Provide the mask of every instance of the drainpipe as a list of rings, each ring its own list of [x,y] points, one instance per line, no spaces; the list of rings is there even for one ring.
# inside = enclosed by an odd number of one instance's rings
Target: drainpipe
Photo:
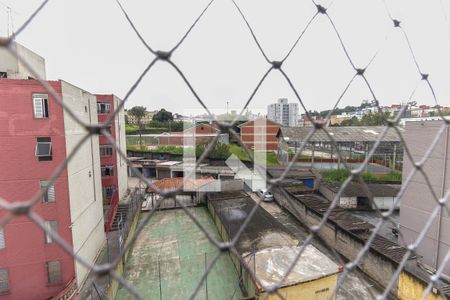
[[[96,198],[96,192],[95,173],[94,156],[93,151],[94,153],[93,142],[93,138],[91,134],[90,138],[91,150],[91,157],[92,173],[93,183],[94,201],[98,200]],[[88,97],[88,106],[89,120],[89,124],[92,125],[91,105],[91,99],[89,95]]]
[[[447,126],[446,128],[444,154],[444,164],[442,178],[442,184],[441,189],[440,198],[443,198],[445,194],[446,181],[446,177],[448,150],[449,131],[449,127]],[[444,207],[440,206],[438,218],[436,242],[437,246],[436,245],[435,260],[435,270],[437,270],[438,266],[439,258],[440,254],[440,250],[439,250],[441,234],[442,212],[443,208]]]

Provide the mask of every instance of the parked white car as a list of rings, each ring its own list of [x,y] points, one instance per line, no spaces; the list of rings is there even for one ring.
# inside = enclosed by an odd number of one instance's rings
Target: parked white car
[[[268,202],[273,201],[274,198],[271,192],[266,189],[259,189],[257,192],[258,196],[264,201]]]

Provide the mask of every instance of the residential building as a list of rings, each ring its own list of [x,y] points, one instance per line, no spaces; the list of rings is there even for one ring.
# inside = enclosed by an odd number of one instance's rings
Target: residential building
[[[22,61],[18,59],[15,55],[11,54],[6,48],[0,46],[0,78],[19,79],[31,79],[36,78],[36,76],[29,71],[25,66]],[[10,47],[11,47],[13,51],[18,53],[18,55],[30,65],[36,73],[38,79],[46,79],[45,59],[42,57],[23,46],[15,42],[13,42]]]
[[[154,110],[156,111],[146,111],[144,117],[142,117],[141,122],[144,125],[148,124],[153,120],[153,116],[159,111]],[[134,125],[138,125],[138,119],[133,115],[128,113],[127,109],[125,112],[128,120],[128,123]]]
[[[297,126],[298,112],[298,103],[288,103],[288,98],[280,98],[277,103],[269,104],[268,109],[267,118],[275,122],[287,127],[293,127]]]
[[[259,118],[254,120],[248,121],[239,125],[241,139],[246,146],[251,149],[260,150],[278,150],[278,140],[276,136],[277,132],[281,125],[273,121],[263,118]]]
[[[120,99],[111,95],[94,95],[62,80],[46,82],[65,105],[65,110],[39,81],[31,79],[33,74],[26,69],[22,63],[0,48],[0,167],[0,198],[12,203],[27,201],[42,193],[32,210],[45,221],[45,226],[57,232],[60,237],[68,243],[75,253],[89,262],[94,262],[105,241],[102,193],[102,181],[107,185],[110,179],[119,198],[126,192],[126,163],[107,142],[104,136],[88,135],[84,124],[98,125],[98,120],[104,122],[109,113],[118,107]],[[85,281],[90,270],[56,244],[53,238],[28,218],[15,217],[0,229],[0,299],[69,299]],[[13,46],[35,71],[41,80],[45,80],[45,59],[15,42]],[[120,149],[125,149],[124,114],[122,109],[115,117],[111,127],[111,133]],[[52,175],[67,161],[66,165],[54,183],[49,182]],[[102,164],[108,164],[111,178],[101,178],[108,173]],[[0,208],[0,218],[4,218],[9,212]],[[70,112],[78,118],[74,120]]]
[[[343,121],[352,119],[351,118],[351,117],[346,114],[341,114],[343,115],[331,115],[329,121],[330,121],[330,125],[340,125]]]
[[[411,179],[400,202],[400,230],[407,244],[414,243],[432,215],[434,210],[438,204],[433,194],[438,198],[443,198],[450,187],[450,178],[448,162],[450,150],[449,145],[450,134],[448,126],[442,133],[435,147],[421,168],[429,178],[429,184],[418,171]],[[448,202],[445,208],[440,209],[431,226],[416,249],[416,253],[424,264],[428,265],[432,270],[443,264],[444,258],[450,248],[450,217],[448,213],[450,206]],[[414,166],[414,162],[421,161],[430,146],[444,123],[440,121],[429,121],[407,122],[405,126],[404,139],[414,161],[412,163],[405,154],[403,168],[403,184],[405,184],[408,177]],[[450,265],[447,264],[443,271],[448,279],[450,275]]]
[[[127,162],[105,136],[99,136],[99,148],[101,168],[102,197],[105,204],[109,206],[109,211],[105,220],[105,230],[108,231],[110,226],[113,221],[117,208],[120,199],[123,199],[127,191]],[[108,119],[119,107],[122,100],[113,95],[96,95],[97,103],[98,123],[105,123]],[[111,136],[121,151],[126,154],[126,142],[123,106],[114,117],[111,127]]]
[[[0,79],[0,163],[2,170],[0,174],[0,197],[11,203],[29,200],[48,186],[48,190],[34,206],[33,211],[45,220],[47,226],[55,231],[72,247],[75,252],[89,262],[93,262],[105,241],[101,185],[99,147],[98,136],[92,135],[76,150],[77,146],[86,135],[86,130],[64,110],[37,80]],[[85,280],[89,270],[59,247],[53,239],[27,217],[15,217],[0,230],[0,293],[3,299],[47,299],[55,296],[64,290],[71,293]],[[97,124],[96,97],[88,92],[62,81],[47,81],[70,111],[87,124]],[[48,181],[54,173],[74,151],[76,151],[54,184]],[[9,212],[0,209],[0,218],[4,218]],[[67,290],[67,285],[75,288]]]

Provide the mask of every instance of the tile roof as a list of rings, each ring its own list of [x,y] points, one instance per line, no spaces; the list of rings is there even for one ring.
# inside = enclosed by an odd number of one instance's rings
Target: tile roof
[[[183,177],[176,177],[174,178],[166,178],[155,181],[153,184],[157,189],[164,191],[173,190],[178,188],[182,186],[183,182]],[[191,179],[187,179],[184,185],[184,190],[189,190],[194,191],[199,188],[216,180],[212,176],[209,177],[204,177],[192,180]],[[156,191],[153,187],[148,187],[147,192],[151,193]]]

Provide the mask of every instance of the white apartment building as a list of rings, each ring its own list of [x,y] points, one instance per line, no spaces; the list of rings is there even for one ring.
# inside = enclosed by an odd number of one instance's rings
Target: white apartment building
[[[288,98],[280,98],[277,103],[275,103],[268,105],[268,109],[267,118],[284,126],[289,127],[297,127],[298,111],[298,103],[288,103]]]

